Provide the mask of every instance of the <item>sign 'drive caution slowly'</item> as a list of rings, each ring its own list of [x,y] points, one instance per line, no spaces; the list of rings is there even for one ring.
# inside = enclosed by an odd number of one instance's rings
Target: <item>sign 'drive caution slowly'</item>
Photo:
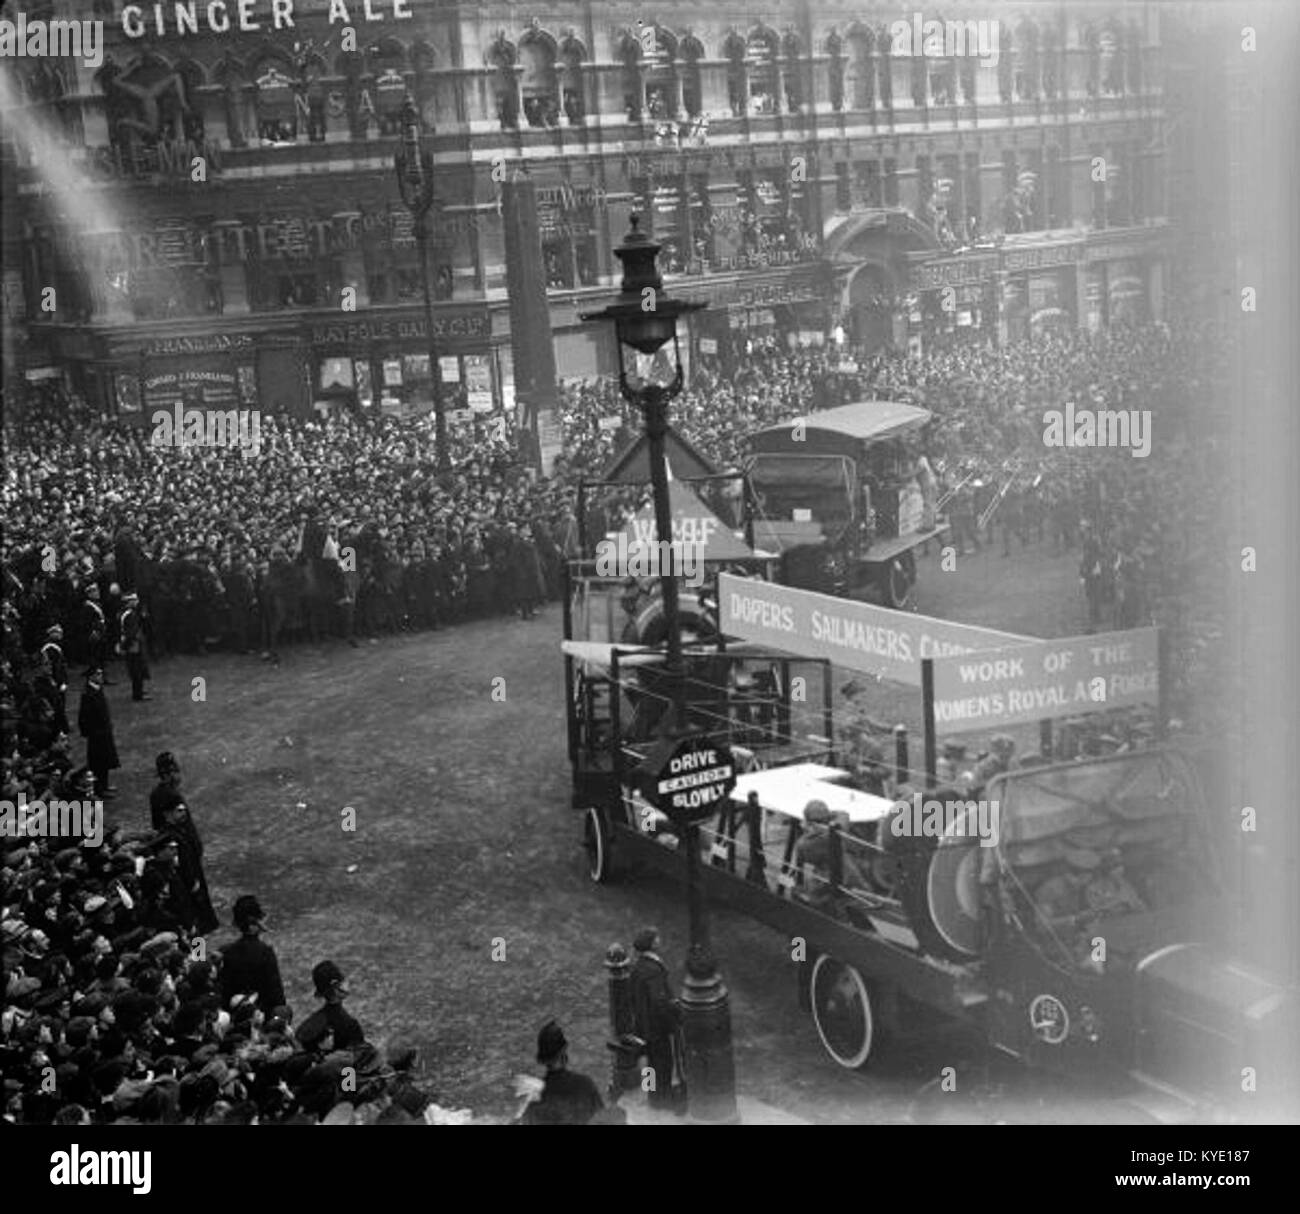
[[[643,794],[660,810],[675,820],[690,822],[705,820],[715,814],[737,781],[732,755],[727,745],[714,742],[705,735],[660,739],[641,766]]]
[[[939,731],[951,733],[1158,702],[1158,634],[1155,628],[1140,629],[1012,646],[985,653],[938,658],[934,662],[934,720]]]

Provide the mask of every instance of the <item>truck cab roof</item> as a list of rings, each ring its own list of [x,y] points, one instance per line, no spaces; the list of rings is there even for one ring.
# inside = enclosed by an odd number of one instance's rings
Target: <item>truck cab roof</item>
[[[750,438],[752,453],[778,453],[807,454],[829,450],[843,452],[848,444],[867,445],[921,429],[932,417],[930,410],[912,405],[887,401],[863,401],[813,413],[800,420],[800,437],[796,439],[796,423],[789,421],[762,429]]]

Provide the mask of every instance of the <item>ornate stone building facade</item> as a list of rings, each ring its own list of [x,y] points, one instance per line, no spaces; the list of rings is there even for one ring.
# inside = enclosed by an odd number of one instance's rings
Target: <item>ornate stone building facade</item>
[[[612,253],[635,211],[661,243],[673,292],[713,305],[692,320],[691,350],[732,350],[754,330],[812,342],[840,329],[871,348],[968,328],[1006,337],[1049,323],[1094,326],[1161,310],[1166,249],[1159,10],[1153,4],[957,4],[952,15],[860,0],[777,0],[764,4],[570,0],[550,3],[444,3],[439,0],[192,0],[123,5],[117,0],[56,1],[45,10],[105,21],[104,61],[11,60],[13,186],[21,217],[5,225],[6,298],[25,325],[23,357],[30,371],[63,366],[106,413],[128,413],[186,394],[301,411],[324,399],[377,408],[427,404],[431,378],[412,223],[400,203],[393,169],[402,100],[414,96],[435,154],[438,205],[432,256],[435,332],[445,377],[465,404],[509,403],[512,380],[500,184],[524,173],[537,185],[545,273],[561,374],[603,374],[608,353],[576,316],[608,299],[618,271]]]

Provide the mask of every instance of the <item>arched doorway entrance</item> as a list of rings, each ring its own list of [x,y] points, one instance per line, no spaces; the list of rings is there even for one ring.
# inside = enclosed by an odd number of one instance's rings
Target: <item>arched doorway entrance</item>
[[[898,293],[893,277],[886,267],[876,262],[859,265],[851,271],[845,294],[847,299],[843,323],[850,342],[870,354],[892,346],[894,339],[894,303]]]
[[[869,354],[906,343],[906,317],[902,309],[910,289],[908,254],[940,249],[935,233],[902,209],[878,208],[854,214],[839,221],[826,238],[825,247],[840,286],[839,309],[847,338]]]

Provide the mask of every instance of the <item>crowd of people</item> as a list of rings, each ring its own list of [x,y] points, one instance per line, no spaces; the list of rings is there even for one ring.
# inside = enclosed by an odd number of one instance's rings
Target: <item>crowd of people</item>
[[[408,1123],[434,1120],[441,1111],[421,1085],[418,1049],[398,1042],[382,1053],[343,1006],[348,990],[338,965],[322,960],[310,974],[319,1009],[299,1019],[288,1003],[275,951],[263,940],[268,918],[256,896],[242,895],[232,905],[237,939],[218,950],[207,939],[217,927],[202,870],[202,847],[181,788],[178,762],[167,752],[157,759],[159,780],[149,800],[153,829],[132,834],[98,820],[95,828],[52,814],[53,797],[91,805],[91,783],[57,746],[52,753],[22,755],[6,772],[3,793],[7,803],[43,806],[18,832],[5,832],[0,888],[5,984],[0,1030],[0,1067],[5,1085],[4,1119],[11,1123],[242,1124],[276,1122]]]

